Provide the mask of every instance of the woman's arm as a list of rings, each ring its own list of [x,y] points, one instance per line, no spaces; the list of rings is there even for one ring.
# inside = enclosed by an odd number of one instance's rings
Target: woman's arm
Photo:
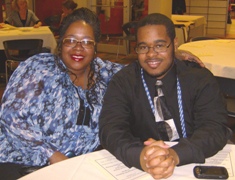
[[[185,60],[198,63],[201,67],[205,67],[204,63],[196,56],[190,52],[185,50],[178,50],[178,48],[175,52],[175,54],[176,58],[181,60]]]
[[[37,24],[34,25],[34,28],[38,28],[38,27],[42,26],[42,25],[41,21],[38,21]]]
[[[60,152],[57,151],[55,152],[54,153],[49,159],[50,164],[52,164],[68,159],[68,157],[67,157],[63,154]]]
[[[39,74],[35,69],[40,66],[42,59],[39,63],[39,57],[37,61],[35,56],[21,63],[12,75],[8,83],[2,99],[0,114],[0,124],[2,133],[0,138],[2,143],[0,145],[0,162],[12,162],[36,166],[40,166],[45,165],[56,149],[50,144],[50,136],[49,136],[45,135],[44,129],[50,125],[45,124],[51,121],[50,117],[44,117],[45,112],[44,109],[46,106],[44,99],[45,99],[43,80],[40,76],[39,78]]]

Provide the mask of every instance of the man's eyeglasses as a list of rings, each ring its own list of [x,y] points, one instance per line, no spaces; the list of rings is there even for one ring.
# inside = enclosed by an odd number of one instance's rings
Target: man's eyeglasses
[[[137,54],[145,54],[149,52],[150,48],[153,48],[154,52],[159,53],[166,52],[170,45],[171,45],[171,41],[168,45],[164,42],[160,42],[162,43],[159,43],[155,45],[152,47],[150,47],[146,45],[142,45],[142,44],[136,47],[135,50]]]
[[[75,47],[79,42],[83,48],[88,49],[92,49],[95,45],[95,41],[91,40],[87,40],[85,39],[80,41],[74,38],[64,38],[63,41],[62,41],[64,45],[68,47],[73,47],[71,48]]]

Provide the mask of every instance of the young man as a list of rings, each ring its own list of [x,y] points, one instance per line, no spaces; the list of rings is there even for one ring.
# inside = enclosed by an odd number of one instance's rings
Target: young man
[[[136,51],[138,55],[138,61],[126,67],[117,73],[110,82],[104,98],[104,103],[100,117],[100,138],[101,144],[126,165],[129,167],[133,166],[143,170],[149,173],[155,178],[166,178],[172,175],[175,167],[190,163],[204,163],[206,158],[215,154],[224,147],[230,136],[230,131],[225,125],[227,121],[225,105],[217,83],[211,72],[205,68],[201,68],[196,64],[177,60],[174,55],[175,48],[177,47],[177,40],[175,37],[174,25],[168,17],[157,13],[148,15],[138,23],[137,32],[137,42]],[[178,144],[171,147],[167,146],[163,141],[178,141]],[[163,108],[165,104],[167,113],[157,111],[161,107]],[[155,89],[155,83],[161,81],[163,85]],[[161,100],[164,96],[165,103]]]

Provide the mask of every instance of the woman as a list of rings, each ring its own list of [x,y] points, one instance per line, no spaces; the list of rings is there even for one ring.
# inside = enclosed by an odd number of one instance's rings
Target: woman
[[[33,27],[37,28],[41,26],[42,24],[38,18],[34,13],[34,12],[28,9],[28,1],[26,0],[13,0],[12,4],[13,8],[13,10],[11,14],[10,14],[8,18],[6,18],[5,23],[8,24],[12,25],[16,27],[30,27],[33,23]],[[3,22],[1,25],[2,26],[4,26]]]
[[[99,146],[98,133],[98,116],[101,108],[103,96],[108,82],[114,73],[121,69],[122,65],[102,61],[100,58],[95,58],[96,46],[100,36],[99,21],[95,14],[87,9],[83,8],[78,10],[75,16],[71,16],[65,23],[61,30],[61,36],[59,40],[58,51],[58,56],[50,54],[41,54],[31,57],[20,65],[11,77],[3,97],[0,117],[2,121],[2,132],[5,133],[5,144],[0,145],[0,161],[5,162],[13,161],[20,164],[41,166],[48,163],[52,164],[56,162],[67,158],[66,155],[78,155],[93,151]],[[3,148],[6,144],[8,148]],[[14,141],[15,145],[10,143]]]
[[[76,3],[72,0],[67,0],[63,2],[62,5],[62,10],[63,12],[61,16],[60,24],[62,23],[63,19],[73,12],[77,7],[77,3]]]
[[[73,13],[73,12],[77,7],[77,3],[76,3],[72,0],[67,0],[63,2],[62,5],[62,9],[63,13],[62,13],[59,25],[58,32],[60,35],[61,28],[65,22],[66,21],[66,17],[72,13]],[[56,34],[55,37],[57,40],[58,42],[59,35]]]
[[[55,163],[71,157],[94,151],[99,147],[98,128],[98,119],[102,106],[104,94],[108,83],[114,74],[124,66],[108,61],[103,61],[96,56],[96,47],[100,37],[100,24],[97,16],[91,10],[84,8],[80,8],[70,15],[62,27],[58,47],[58,55],[54,55],[46,53],[35,55],[19,65],[12,75],[3,96],[0,114],[0,163],[10,163],[32,166],[42,166]]]

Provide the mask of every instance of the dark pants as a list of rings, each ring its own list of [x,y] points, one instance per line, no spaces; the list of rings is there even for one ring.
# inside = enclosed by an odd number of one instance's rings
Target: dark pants
[[[4,50],[0,50],[0,73],[5,73],[5,62],[7,58],[6,58]]]
[[[36,167],[30,167],[18,164],[10,163],[0,163],[0,180],[15,180],[30,173],[39,169],[43,167],[34,166]]]

